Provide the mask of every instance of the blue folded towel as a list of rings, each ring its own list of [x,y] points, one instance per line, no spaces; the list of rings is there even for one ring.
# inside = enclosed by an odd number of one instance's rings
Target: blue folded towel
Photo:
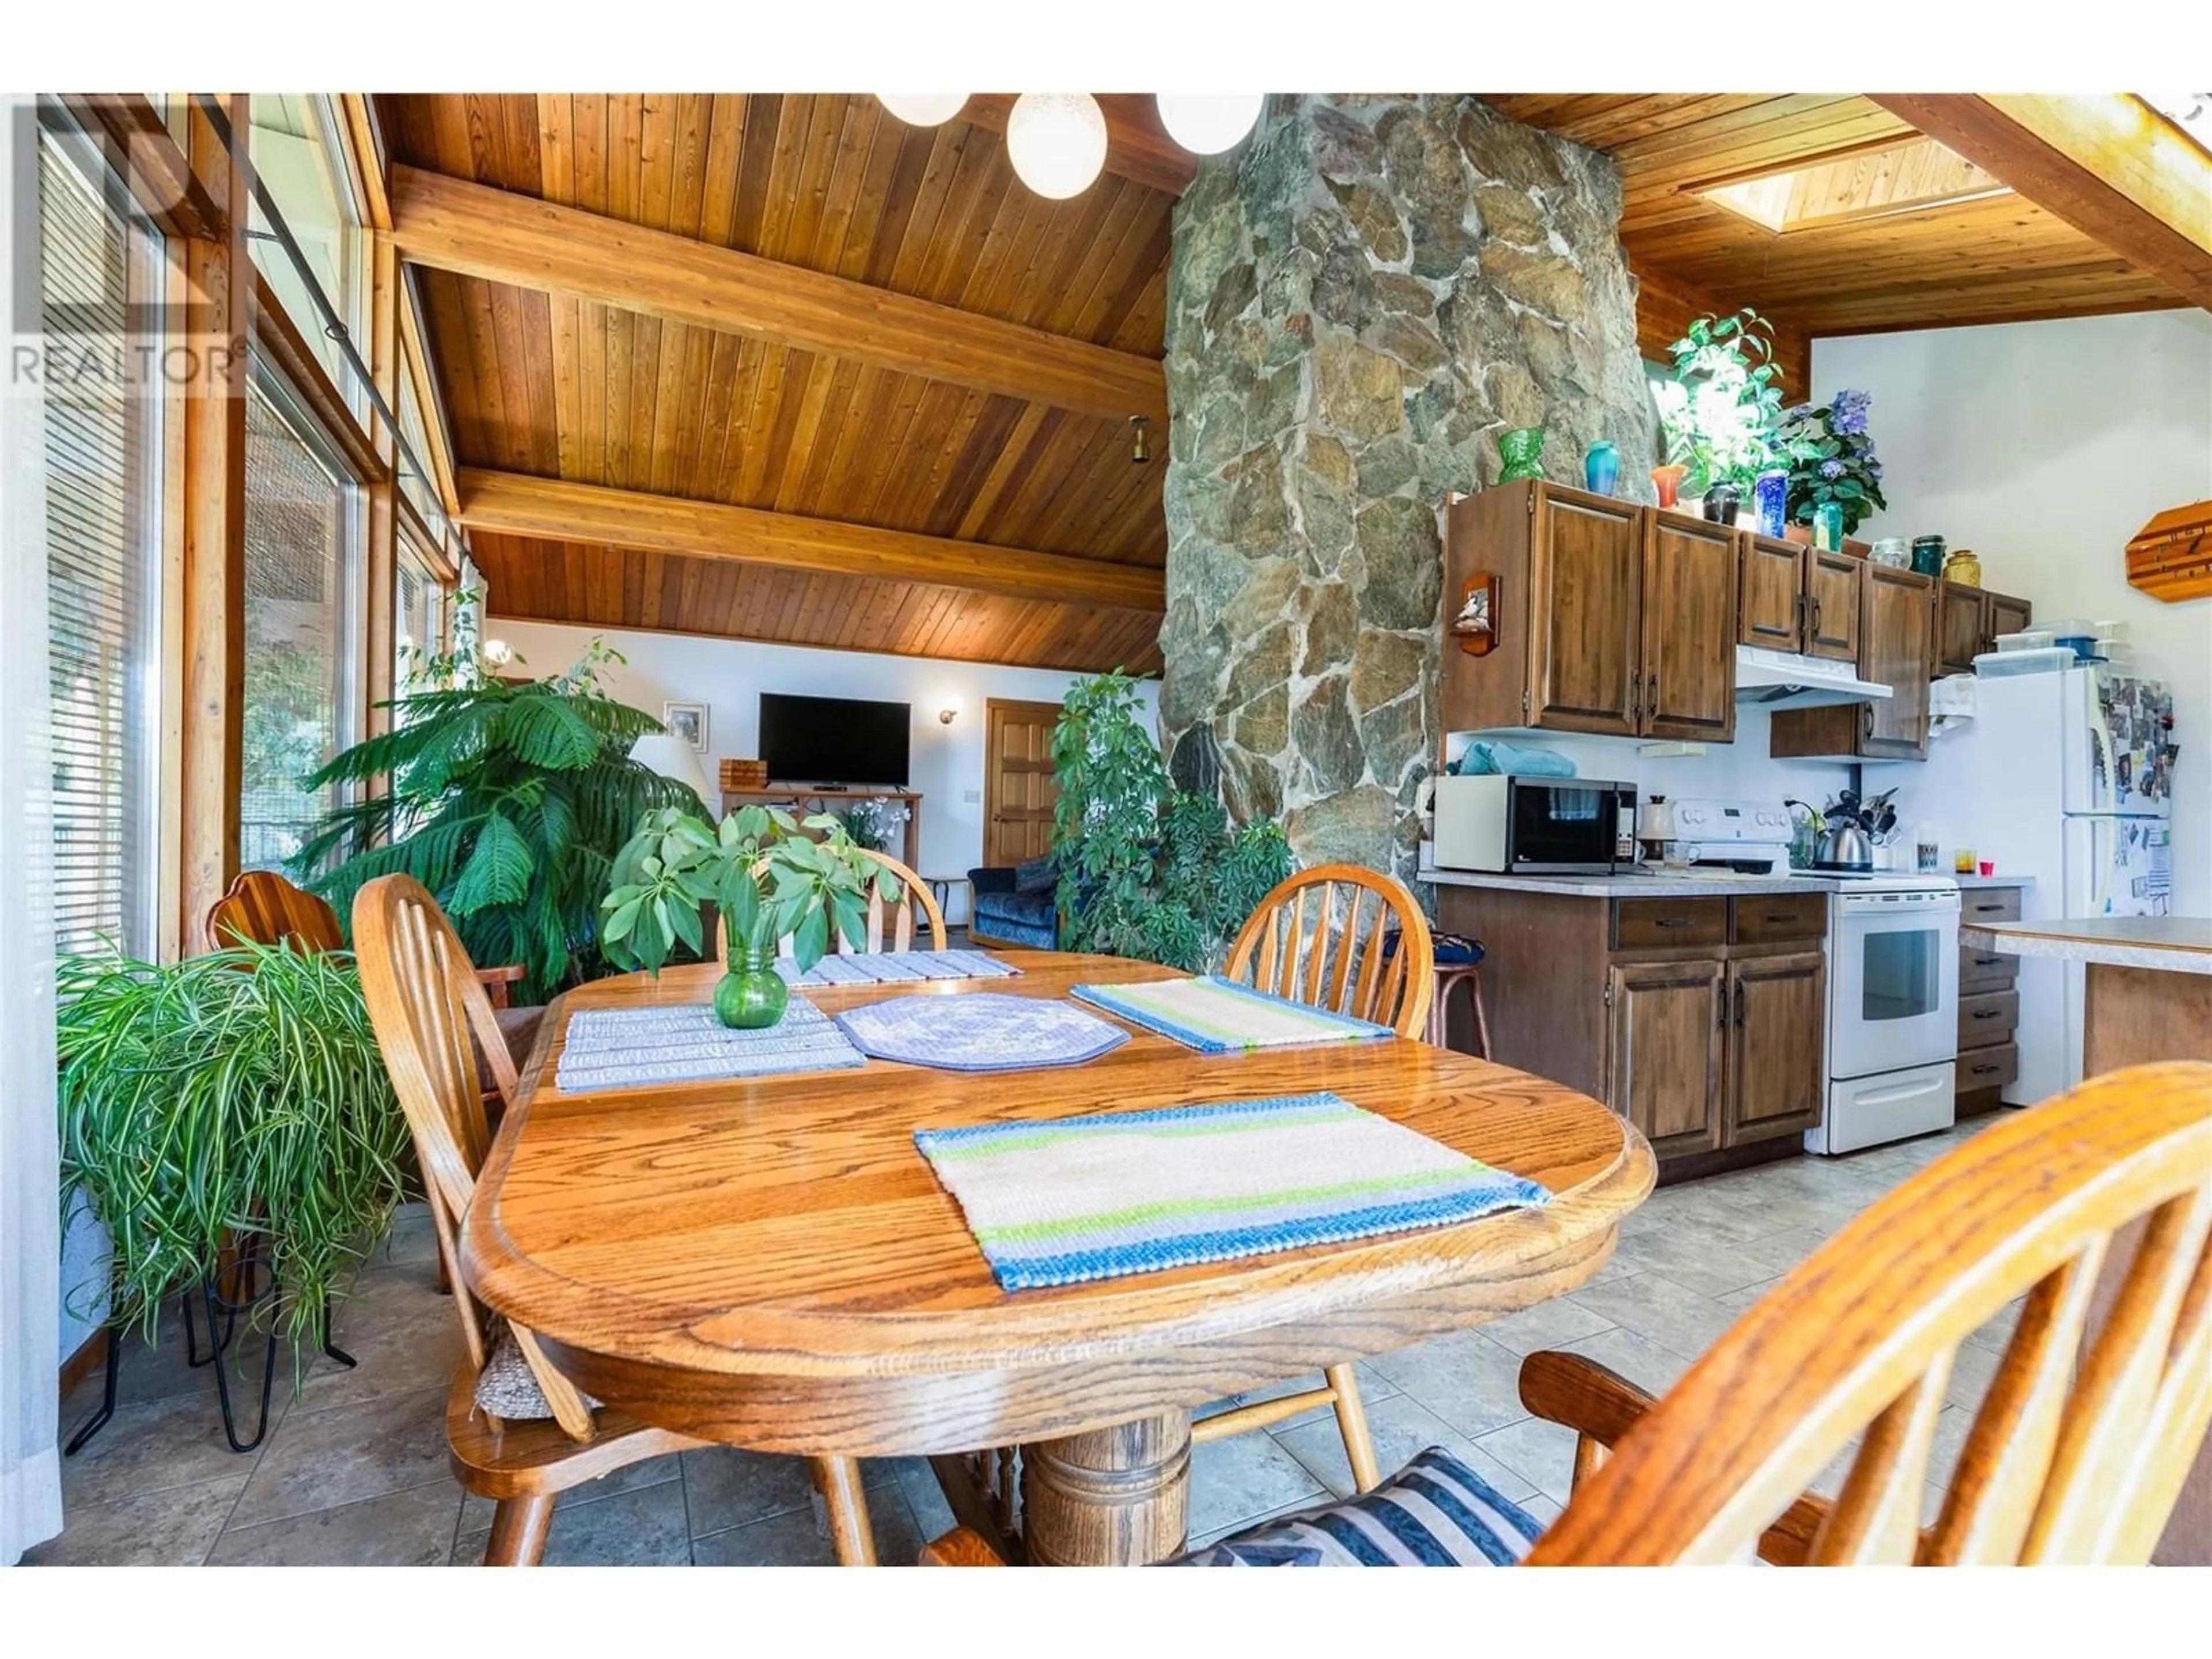
[[[1570,758],[1546,748],[1521,745],[1500,739],[1473,740],[1452,769],[1462,775],[1510,775],[1568,777],[1577,776],[1577,766]]]

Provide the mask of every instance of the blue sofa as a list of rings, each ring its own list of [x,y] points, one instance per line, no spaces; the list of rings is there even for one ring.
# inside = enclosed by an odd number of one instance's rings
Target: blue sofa
[[[973,908],[968,933],[972,942],[981,945],[1050,951],[1057,948],[1056,890],[1057,874],[1049,856],[1015,866],[979,867],[969,870]]]

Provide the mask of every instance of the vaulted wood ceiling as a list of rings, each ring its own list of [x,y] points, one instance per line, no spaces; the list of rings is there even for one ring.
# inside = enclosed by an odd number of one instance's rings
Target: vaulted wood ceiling
[[[448,270],[418,274],[460,465],[1157,569],[1166,553],[1158,483],[1164,459],[1134,465],[1125,420],[981,390],[871,362]],[[1149,359],[1160,356],[1172,195],[1110,174],[1073,202],[1048,203],[1018,185],[1000,137],[981,125],[905,127],[866,95],[404,94],[376,100],[393,161]],[[519,535],[473,528],[471,540],[501,614],[873,650],[1084,668],[1156,665],[1158,614]]]
[[[1869,97],[1854,94],[1485,94],[1508,114],[1609,154],[1620,167],[1624,190],[1622,242],[1638,276],[1695,293],[1724,309],[1752,303],[1802,337],[2175,307],[2185,300],[2167,283],[2018,193],[1775,233],[1696,193],[1712,185],[1916,138],[1917,128]],[[1666,342],[1645,337],[1647,356]]]
[[[866,94],[384,94],[374,100],[392,167],[395,239],[418,287],[460,474],[459,510],[501,615],[1083,670],[1158,666],[1166,402],[1159,372],[1172,207],[1193,168],[1140,96],[1103,94],[1112,139],[1105,177],[1071,202],[1046,202],[1018,183],[1002,140],[1010,99],[985,94],[941,128],[908,128]],[[1623,244],[1643,284],[1638,323],[1644,355],[1659,359],[1692,315],[1752,303],[1775,319],[1789,390],[1804,390],[1813,336],[2172,307],[2212,284],[2201,235],[2094,238],[2100,169],[1967,202],[1838,218],[1778,233],[1698,193],[1785,168],[1833,161],[1823,200],[1863,210],[1887,176],[1858,159],[1918,137],[1909,115],[1956,147],[1976,149],[1978,99],[1834,94],[1485,94],[1505,112],[1611,154],[1624,176]],[[1127,415],[1149,413],[1157,460],[1133,465]],[[2132,144],[2125,167],[2157,167]]]

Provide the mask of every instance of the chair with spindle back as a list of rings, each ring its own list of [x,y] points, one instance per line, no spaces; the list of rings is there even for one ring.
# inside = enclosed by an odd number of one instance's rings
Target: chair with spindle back
[[[864,855],[895,872],[905,888],[901,898],[887,902],[871,883],[866,904],[864,939],[854,940],[840,933],[834,946],[839,954],[873,954],[887,950],[902,951],[914,948],[918,913],[927,924],[930,951],[946,949],[946,929],[942,913],[926,881],[898,860],[879,851],[863,848]],[[724,929],[718,945],[719,959],[725,967],[728,962],[728,940]],[[787,936],[779,942],[779,956],[793,954],[793,940]],[[757,875],[767,868],[765,863],[755,866]]]
[[[1696,1565],[1760,1559],[1777,1565],[2141,1565],[2152,1556],[2212,1418],[2212,1063],[2172,1062],[2112,1073],[1985,1129],[1875,1202],[1766,1293],[1657,1401],[1603,1366],[1573,1353],[1540,1351],[1523,1361],[1519,1391],[1529,1412],[1576,1431],[1571,1501],[1540,1538],[1484,1532],[1492,1560],[1525,1547],[1530,1565]],[[2012,1332],[1952,1469],[1929,1468],[1938,1419],[1960,1344],[2023,1297]],[[1218,1553],[1313,1541],[1313,1522],[1300,1516],[1229,1540]],[[961,1531],[929,1546],[924,1561],[958,1565],[975,1558],[980,1534]],[[1811,1495],[1808,1484],[1864,1431],[1837,1497]],[[1920,1524],[1929,1480],[1947,1487],[1934,1523]],[[1339,1533],[1355,1525],[1356,1500],[1329,1520]],[[1469,1554],[1431,1535],[1429,1553]]]
[[[490,1136],[482,1097],[475,1084],[480,1054],[511,1101],[520,1079],[462,945],[430,893],[410,878],[392,874],[366,884],[356,896],[352,920],[366,1004],[429,1189],[428,1205],[441,1249],[453,1261]],[[498,1318],[457,1278],[453,1301],[466,1351],[450,1389],[445,1422],[454,1471],[466,1491],[497,1502],[485,1565],[532,1565],[541,1559],[559,1493],[641,1460],[708,1443],[642,1423],[584,1395],[551,1364],[531,1332]],[[856,1459],[813,1459],[813,1477],[826,1502],[841,1562],[868,1565],[875,1559]]]
[[[1224,969],[1225,976],[1297,1001],[1390,1025],[1402,1036],[1417,1037],[1426,1031],[1433,988],[1433,948],[1427,921],[1409,890],[1393,878],[1352,865],[1324,865],[1294,874],[1269,891],[1239,932]],[[1327,1368],[1322,1387],[1237,1407],[1200,1419],[1193,1426],[1194,1443],[1203,1443],[1262,1428],[1324,1403],[1333,1406],[1355,1482],[1362,1492],[1374,1488],[1381,1475],[1352,1362]],[[1395,922],[1396,945],[1385,948]]]
[[[218,947],[244,943],[264,945],[289,943],[303,951],[333,951],[346,948],[336,913],[330,904],[270,870],[242,871],[207,913],[204,931],[210,942]],[[495,1010],[507,1010],[510,988],[526,971],[518,964],[475,969]],[[510,1027],[509,1048],[515,1047]]]

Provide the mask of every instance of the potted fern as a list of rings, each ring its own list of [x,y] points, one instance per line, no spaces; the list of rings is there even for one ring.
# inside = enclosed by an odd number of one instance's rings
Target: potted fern
[[[59,965],[57,1008],[63,1204],[81,1192],[113,1239],[106,1289],[110,1324],[144,1323],[149,1339],[160,1298],[177,1285],[209,1281],[240,1241],[258,1241],[277,1287],[283,1328],[295,1342],[324,1330],[331,1295],[387,1225],[402,1194],[406,1125],[392,1091],[349,957],[278,946],[242,945],[167,964],[154,965],[112,953],[64,957]]]
[[[652,811],[612,861],[611,887],[600,902],[600,937],[608,958],[623,968],[659,972],[681,945],[703,952],[702,906],[717,906],[728,944],[728,969],[715,988],[716,1017],[727,1026],[752,1029],[773,1026],[783,1017],[789,993],[775,962],[780,940],[789,937],[796,969],[804,973],[826,955],[833,935],[858,939],[865,932],[871,890],[889,903],[902,896],[901,877],[855,845],[839,817],[825,812],[800,820],[781,810],[754,805],[727,814],[718,827],[675,807]]]
[[[599,667],[622,657],[597,641],[566,673],[537,681],[473,676],[396,699],[392,730],[345,750],[307,780],[309,788],[346,785],[360,797],[332,809],[303,845],[293,867],[346,918],[356,890],[371,878],[398,871],[414,876],[437,897],[476,963],[524,966],[518,1000],[540,1004],[567,986],[601,971],[597,915],[615,852],[649,812],[659,809],[703,810],[696,792],[629,757],[637,737],[662,728],[652,716],[610,697],[598,684]],[[385,791],[371,795],[365,787],[380,780]]]

